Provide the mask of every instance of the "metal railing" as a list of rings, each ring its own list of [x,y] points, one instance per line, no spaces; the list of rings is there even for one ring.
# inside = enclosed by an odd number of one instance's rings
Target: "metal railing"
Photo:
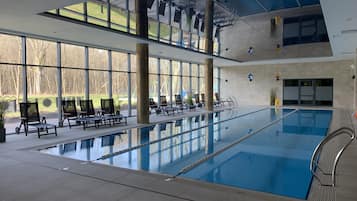
[[[355,134],[354,130],[348,127],[341,127],[331,133],[318,144],[315,149],[311,158],[310,163],[310,170],[314,176],[322,186],[327,186],[334,187],[336,182],[336,169],[340,158],[342,154],[345,150],[352,142],[355,138]],[[320,156],[324,146],[325,145],[331,140],[338,136],[343,135],[347,135],[351,138],[350,139],[339,151],[336,156],[334,160],[333,167],[331,173],[325,171],[319,166],[318,162],[319,156]],[[333,181],[330,183],[324,183],[322,182],[320,177],[316,174],[316,169],[320,170],[320,172],[324,175],[328,175],[332,177],[331,180]]]

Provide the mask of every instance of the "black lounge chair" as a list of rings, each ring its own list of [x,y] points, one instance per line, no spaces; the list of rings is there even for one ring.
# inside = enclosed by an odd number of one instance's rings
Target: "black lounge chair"
[[[194,94],[194,97],[196,106],[201,108],[203,105],[201,101],[200,102],[200,98],[199,94]]]
[[[153,111],[155,111],[156,114],[160,114],[161,112],[161,110],[158,105],[154,100],[153,98],[149,98],[149,101],[150,113]]]
[[[34,127],[37,129],[38,138],[39,138],[44,135],[53,135],[57,136],[57,129],[56,125],[50,124],[48,124],[45,117],[40,118],[40,116],[37,102],[33,103],[32,103],[26,102],[28,103],[20,103],[21,122],[20,126],[16,128],[16,132],[19,133],[22,125],[24,125],[24,131],[26,136],[27,136],[29,131],[28,128],[29,126]],[[55,130],[53,132],[49,132],[50,128],[51,129]]]
[[[62,104],[63,116],[63,121],[67,119],[69,127],[70,129],[72,126],[70,122],[72,120],[77,122],[78,118],[78,115],[75,100],[62,100]]]
[[[176,107],[169,106],[167,102],[166,96],[160,96],[160,109],[166,113],[168,115],[169,115],[171,111],[172,114],[175,114],[173,113],[178,110],[177,109]]]
[[[187,105],[185,104],[184,103],[182,99],[181,95],[177,94],[175,96],[175,105],[178,111],[184,112],[183,111],[184,109],[188,109]]]
[[[111,123],[109,124],[121,123],[122,120],[125,120],[124,121],[127,126],[127,117],[120,114],[120,111],[115,111],[114,104],[114,100],[112,99],[101,99],[101,113],[103,121]]]
[[[205,94],[203,93],[201,93],[201,101],[202,105],[205,105],[205,99],[206,101],[205,97]]]
[[[222,104],[223,106],[226,102],[228,105],[234,105],[234,101],[230,99],[224,99],[226,100],[221,99],[219,93],[215,93],[216,102]]]
[[[93,104],[92,100],[80,100],[80,106],[81,110],[80,113],[80,117],[76,120],[79,122],[83,125],[83,129],[86,129],[88,124],[90,124],[94,123],[95,128],[96,127],[100,127],[99,126],[102,121],[102,118],[98,115],[96,115],[93,105]]]

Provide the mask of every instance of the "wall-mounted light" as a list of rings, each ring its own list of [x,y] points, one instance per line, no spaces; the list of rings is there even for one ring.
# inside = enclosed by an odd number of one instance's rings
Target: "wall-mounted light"
[[[277,72],[275,76],[276,80],[276,81],[280,81],[281,77],[281,73],[279,72]]]
[[[249,55],[253,55],[254,51],[254,48],[251,46],[250,46],[247,51],[247,52]]]

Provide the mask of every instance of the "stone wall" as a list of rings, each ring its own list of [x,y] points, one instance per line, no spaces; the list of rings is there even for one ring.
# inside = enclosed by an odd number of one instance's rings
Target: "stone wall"
[[[321,43],[315,43],[295,45],[286,46],[282,47],[283,31],[283,18],[297,16],[316,14],[321,14],[322,12],[320,7],[306,7],[308,8],[291,9],[283,11],[270,12],[265,14],[261,14],[244,17],[241,18],[232,26],[224,28],[221,34],[222,56],[243,61],[249,61],[292,58],[311,57],[315,57],[332,56],[331,44],[327,42]],[[271,18],[277,16],[282,17],[281,18],[280,22],[276,27],[274,32],[271,32]],[[248,47],[254,47],[254,52],[252,55],[248,54]],[[278,43],[282,48],[277,48]]]
[[[225,98],[231,96],[235,97],[240,105],[270,105],[270,91],[275,89],[279,98],[282,99],[283,79],[326,78],[333,78],[334,82],[333,96],[334,100],[334,107],[339,108],[353,108],[354,90],[354,81],[352,77],[354,71],[350,66],[355,62],[352,60],[345,60],[343,61],[309,63],[283,64],[255,65],[257,66],[243,66],[222,68],[221,73],[221,96]],[[247,77],[249,73],[253,74],[254,78],[253,82],[249,82]],[[275,80],[278,73],[281,75],[280,81]]]

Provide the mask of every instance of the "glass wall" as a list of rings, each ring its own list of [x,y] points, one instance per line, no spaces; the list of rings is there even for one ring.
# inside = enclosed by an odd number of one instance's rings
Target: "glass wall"
[[[90,68],[89,75],[89,89],[90,99],[94,100],[93,101],[93,104],[95,108],[100,108],[101,106],[100,99],[103,98],[108,98],[108,84],[109,86],[108,80],[109,82],[108,75],[109,77],[108,68],[108,51],[100,49],[91,48],[90,47],[88,51],[89,53],[89,70]]]
[[[21,39],[22,38],[8,35],[0,34],[0,63],[1,61],[0,68],[0,101],[5,101],[9,103],[9,108],[6,117],[10,118],[19,117],[18,107],[18,103],[22,101],[22,65],[17,65],[21,63],[21,54],[22,48],[21,43]]]
[[[27,38],[26,43],[26,49],[27,57],[26,55],[27,71],[27,86],[28,100],[32,102],[39,102],[39,110],[46,112],[56,111],[57,105],[56,106],[57,88],[58,85],[56,77],[57,49],[57,45],[55,42],[51,42],[42,40]]]
[[[174,45],[183,47],[199,51],[204,52],[204,34],[201,29],[202,26],[194,27],[193,19],[196,19],[196,15],[190,16],[190,14],[178,7],[173,2],[171,6],[168,2],[162,1],[165,2],[165,7],[164,14],[158,12],[157,8],[161,1],[157,1],[155,1],[151,8],[148,8],[149,26],[149,38]],[[118,1],[110,1],[110,11],[108,12],[109,7],[106,0],[99,1],[95,0],[85,2],[58,9],[58,14],[55,9],[47,12],[49,13],[66,17],[82,21],[100,26],[108,27],[117,30],[134,34],[136,34],[136,26],[135,1],[127,1],[129,4],[122,0]],[[216,37],[214,40],[214,54],[219,55],[219,41]],[[199,26],[204,20],[200,18]],[[176,11],[182,14],[175,16]],[[171,10],[171,19],[169,19],[169,14]],[[111,16],[107,16],[109,12]]]
[[[159,76],[157,64],[158,64],[158,59],[150,57],[149,60],[149,97],[154,99],[157,103],[158,99],[158,90],[159,84],[158,80]]]
[[[77,107],[80,99],[84,99],[85,89],[85,69],[84,71],[85,65],[85,52],[84,47],[67,44],[61,44],[61,57],[62,67],[67,67],[62,70],[62,97],[65,99],[73,99],[78,100]]]
[[[80,110],[79,101],[88,96],[93,102],[96,109],[100,108],[100,99],[109,97],[111,91],[116,105],[120,105],[121,111],[125,114],[135,115],[137,94],[136,81],[136,56],[132,54],[95,48],[24,37],[0,34],[0,101],[6,101],[10,103],[7,118],[11,119],[19,116],[18,103],[21,102],[24,94],[22,89],[23,79],[27,82],[27,97],[30,102],[38,101],[40,112],[48,114],[52,120],[57,121],[58,101],[58,88],[62,85],[62,99],[76,100],[78,112]],[[204,92],[203,65],[193,64],[172,60],[149,57],[149,95],[157,102],[159,94],[167,97],[167,101],[175,101],[174,95],[181,94],[185,99],[190,93]],[[215,83],[219,80],[219,74],[215,70]],[[24,64],[22,57],[27,58]],[[26,46],[26,51],[21,50]],[[22,41],[27,44],[23,46]],[[60,74],[62,79],[58,80]],[[60,62],[61,66],[57,66]]]
[[[120,111],[124,111],[128,110],[128,91],[129,93],[128,87],[129,89],[128,83],[129,79],[128,68],[128,55],[127,53],[123,53],[117,52],[112,51],[112,82],[113,84],[112,89],[112,93],[115,105],[120,105]]]

